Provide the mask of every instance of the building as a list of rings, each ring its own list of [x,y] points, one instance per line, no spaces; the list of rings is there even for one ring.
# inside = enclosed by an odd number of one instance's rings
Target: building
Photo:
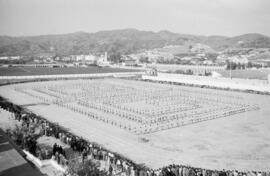
[[[108,58],[107,53],[106,51],[103,56],[102,54],[97,61],[97,65],[102,66],[109,66],[110,65],[110,61],[109,63],[107,56]]]
[[[148,66],[147,68],[146,66],[145,74],[149,76],[157,76],[158,75],[157,70],[157,68],[156,67],[152,67]]]
[[[97,57],[93,55],[89,54],[91,55],[86,55],[84,60],[85,64],[93,64],[97,61]]]

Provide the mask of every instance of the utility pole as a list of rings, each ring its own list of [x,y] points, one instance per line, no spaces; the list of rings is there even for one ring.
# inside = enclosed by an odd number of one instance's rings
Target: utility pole
[[[231,62],[230,63],[230,77],[232,80],[232,73]]]

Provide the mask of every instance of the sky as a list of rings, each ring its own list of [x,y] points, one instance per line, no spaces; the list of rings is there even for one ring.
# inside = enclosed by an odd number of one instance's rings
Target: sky
[[[79,31],[90,32],[95,32],[103,30],[134,28],[141,30],[153,31],[168,30],[176,33],[202,35],[217,35],[234,36],[249,33],[260,33],[270,36],[270,0],[0,0],[0,35],[23,36],[70,33]]]

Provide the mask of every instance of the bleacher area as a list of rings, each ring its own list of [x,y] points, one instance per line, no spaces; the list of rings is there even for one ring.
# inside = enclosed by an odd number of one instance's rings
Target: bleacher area
[[[135,71],[137,70],[127,69],[118,68],[102,67],[95,66],[83,67],[64,67],[60,68],[42,67],[37,67],[27,66],[25,67],[0,67],[0,76],[23,76],[42,75],[55,75],[74,74],[83,74],[100,73],[104,73],[123,72],[130,72]]]
[[[172,84],[179,84],[192,86],[203,87],[207,87],[215,89],[231,90],[247,92],[251,92],[265,94],[263,93],[269,94],[270,92],[270,85],[268,81],[266,80],[251,79],[247,79],[233,78],[233,79],[222,77],[212,77],[204,76],[186,75],[178,74],[162,73],[158,73],[158,76],[154,76],[142,75],[142,79],[146,81],[160,82],[164,83],[166,82]]]
[[[270,73],[270,69],[257,69],[253,70],[249,69],[251,70],[232,70],[231,73],[232,78],[250,79],[256,79],[263,80],[267,80],[267,77]],[[220,73],[223,77],[230,78],[230,70],[219,70],[218,73]]]
[[[146,134],[183,126],[223,117],[260,109],[256,105],[242,101],[243,97],[233,95],[229,92],[209,91],[203,89],[191,90],[187,87],[177,86],[173,86],[137,81],[118,79],[103,79],[101,80],[95,80],[51,82],[44,84],[39,84],[28,86],[17,86],[15,90],[22,93],[41,100],[46,103],[58,105],[59,107],[66,108],[78,113],[82,114],[89,118],[103,122],[106,124],[118,127],[136,134]]]

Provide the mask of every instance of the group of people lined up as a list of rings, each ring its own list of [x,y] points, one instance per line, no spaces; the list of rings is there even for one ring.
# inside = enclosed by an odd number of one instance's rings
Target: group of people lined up
[[[111,152],[103,148],[97,144],[89,142],[77,136],[70,133],[65,129],[61,127],[31,113],[24,112],[22,108],[11,103],[7,102],[0,101],[0,106],[5,109],[9,111],[14,113],[17,120],[22,120],[26,125],[30,127],[32,123],[39,124],[41,125],[43,130],[44,131],[40,132],[47,136],[52,136],[60,140],[71,147],[75,151],[80,153],[83,161],[86,159],[91,158],[97,160],[101,160],[105,162],[107,166],[108,174],[111,175],[122,173],[122,175],[131,176],[270,176],[270,172],[261,172],[257,171],[247,172],[241,172],[234,170],[226,170],[221,171],[198,168],[188,166],[178,165],[172,165],[157,169],[154,170],[137,164],[123,157],[118,154]],[[53,147],[53,157],[58,163],[64,165],[68,163],[65,159],[65,153],[63,149],[59,146],[55,144]]]
[[[184,89],[158,89],[152,85],[139,91],[136,89],[131,89],[122,85],[117,87],[113,84],[98,82],[92,85],[89,80],[88,82],[79,83],[80,87],[76,84],[68,84],[64,86],[56,85],[36,86],[30,87],[33,90],[49,96],[45,96],[35,97],[44,101],[44,98],[47,97],[48,101],[62,107],[68,108],[73,111],[87,116],[92,119],[101,121],[108,124],[113,125],[137,134],[146,134],[169,129],[200,122],[223,117],[252,110],[256,110],[260,107],[241,103],[241,97],[229,95],[226,93],[210,93],[206,91],[199,91]],[[121,105],[125,101],[133,102],[138,101],[144,101],[147,106],[138,108]],[[37,96],[27,89],[17,88],[16,90],[27,94],[31,96]],[[93,113],[92,108],[109,115],[104,116],[97,113]],[[70,104],[65,102],[70,101],[78,100],[78,104]],[[204,108],[199,107],[206,104],[214,108],[208,109],[208,106]],[[80,91],[65,91],[68,89],[80,89]],[[102,89],[99,86],[104,85]],[[121,118],[113,118],[116,116]],[[209,95],[206,98],[205,94]]]

